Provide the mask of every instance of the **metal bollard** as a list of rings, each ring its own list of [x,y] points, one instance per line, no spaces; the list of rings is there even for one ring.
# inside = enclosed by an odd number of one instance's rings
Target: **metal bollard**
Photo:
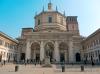
[[[65,66],[62,66],[62,72],[65,72]]]
[[[15,68],[15,72],[17,72],[19,67],[19,66],[16,65]]]
[[[84,66],[82,64],[81,68],[81,72],[85,71],[84,70]]]

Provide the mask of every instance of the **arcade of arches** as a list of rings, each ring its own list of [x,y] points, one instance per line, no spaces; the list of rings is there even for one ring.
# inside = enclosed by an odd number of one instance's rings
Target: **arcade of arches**
[[[63,14],[58,11],[53,10],[52,3],[48,3],[48,10],[44,10],[40,13],[35,15],[35,21],[34,28],[22,28],[22,30],[21,37],[17,40],[19,40],[20,44],[22,44],[21,48],[19,48],[19,52],[22,53],[22,59],[27,60],[27,59],[31,59],[32,61],[32,59],[38,62],[39,61],[45,61],[43,62],[47,61],[46,58],[52,62],[54,61],[58,62],[62,62],[64,61],[69,63],[73,63],[80,62],[81,58],[80,60],[80,53],[82,48],[81,43],[81,41],[84,39],[82,38],[84,37],[80,36],[80,32],[79,32],[77,16],[65,16],[65,14]],[[48,56],[49,58],[49,59],[47,58]]]
[[[26,55],[26,59],[30,59],[35,60],[37,61],[35,62],[42,61],[46,58],[45,57],[49,56],[50,58],[50,62],[52,62],[56,61],[61,62],[65,61],[66,62],[70,62],[74,61],[74,56],[72,56],[73,52],[73,50],[72,45],[73,45],[71,41],[68,43],[64,42],[52,41],[46,41],[36,42],[32,42],[28,41],[27,44],[26,54],[24,55]],[[75,59],[78,60],[79,62],[79,59]],[[79,55],[78,56],[79,58]]]

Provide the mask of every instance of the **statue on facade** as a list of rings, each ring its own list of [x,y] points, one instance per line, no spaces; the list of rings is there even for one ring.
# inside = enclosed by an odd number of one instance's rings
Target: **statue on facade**
[[[48,45],[47,44],[45,52],[46,56],[44,60],[44,64],[43,67],[52,67],[50,61],[50,46]]]
[[[49,57],[50,49],[49,45],[47,45],[46,50],[46,57]]]

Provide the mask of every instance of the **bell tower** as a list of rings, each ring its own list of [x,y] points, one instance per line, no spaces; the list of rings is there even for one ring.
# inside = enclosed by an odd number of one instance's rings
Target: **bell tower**
[[[79,30],[78,25],[77,16],[67,16],[66,21],[66,23],[67,31],[77,32],[75,33],[79,34]]]

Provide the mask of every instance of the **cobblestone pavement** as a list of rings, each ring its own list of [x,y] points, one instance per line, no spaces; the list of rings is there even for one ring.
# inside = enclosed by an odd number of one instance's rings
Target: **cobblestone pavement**
[[[36,66],[32,65],[25,65],[27,66],[23,65],[19,65],[19,69],[18,72],[15,72],[15,65],[11,64],[9,64],[1,67],[0,68],[0,74],[100,74],[100,66],[97,66],[93,67],[89,66],[85,67],[85,71],[83,72],[81,72],[80,66],[71,66],[67,65],[66,67],[66,71],[64,72],[63,73],[60,66],[55,66],[54,64],[52,68],[44,68],[39,65]]]

